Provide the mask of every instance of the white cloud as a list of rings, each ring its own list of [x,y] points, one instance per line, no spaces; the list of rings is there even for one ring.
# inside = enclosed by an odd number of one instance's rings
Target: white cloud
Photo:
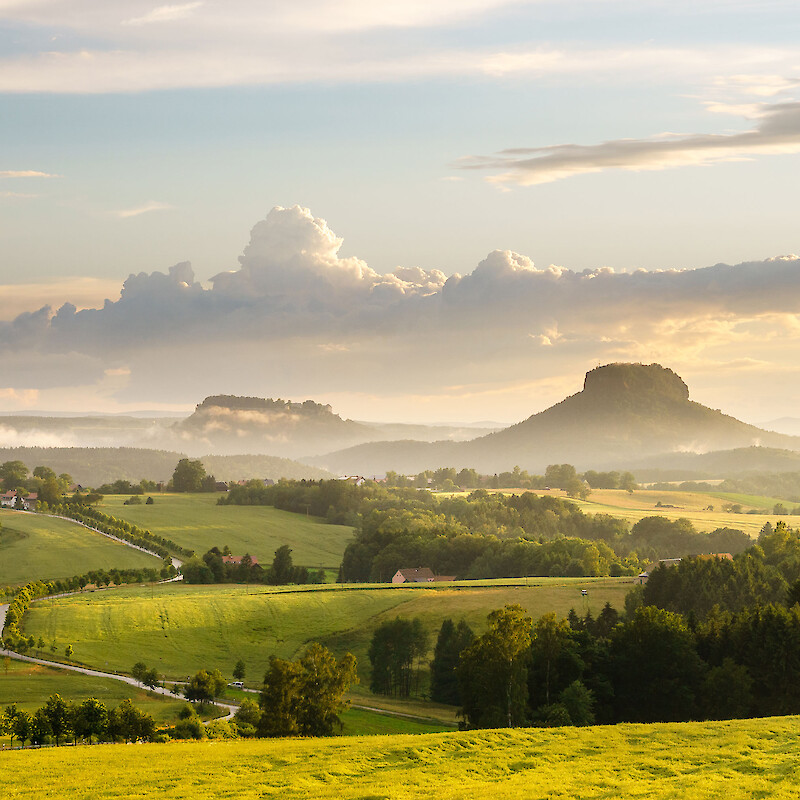
[[[238,270],[217,275],[208,289],[196,281],[190,264],[181,262],[165,272],[131,274],[117,299],[83,311],[68,303],[54,314],[48,306],[0,324],[0,345],[6,353],[19,354],[20,365],[10,364],[16,388],[50,392],[83,386],[87,398],[110,397],[118,404],[197,401],[207,394],[222,393],[324,399],[329,395],[459,397],[453,405],[462,417],[472,401],[479,416],[492,418],[486,405],[492,396],[507,397],[512,387],[537,380],[560,386],[600,362],[619,360],[664,361],[676,369],[713,360],[723,364],[766,363],[777,369],[800,360],[796,332],[800,309],[800,257],[788,256],[747,263],[681,270],[618,272],[608,268],[578,271],[559,266],[537,267],[530,258],[510,251],[494,251],[464,276],[411,267],[380,275],[360,258],[339,256],[342,241],[324,221],[298,206],[274,209],[253,229]]]
[[[68,300],[81,309],[98,307],[102,306],[105,298],[118,298],[120,290],[119,281],[84,277],[68,277],[38,283],[0,284],[0,320],[11,320],[24,311],[32,312],[45,306],[59,307]]]
[[[702,43],[695,46],[655,46],[651,43],[600,45],[569,39],[567,44],[543,43],[533,28],[528,41],[520,41],[520,30],[510,24],[507,35],[498,37],[498,15],[516,7],[553,3],[558,0],[308,0],[297,4],[279,0],[235,0],[154,5],[137,0],[99,3],[94,0],[40,0],[24,3],[0,3],[0,13],[8,23],[34,26],[50,44],[0,58],[0,91],[12,93],[35,92],[77,93],[132,92],[163,89],[319,82],[365,83],[441,77],[562,77],[594,81],[611,77],[628,82],[660,82],[680,78],[704,83],[724,75],[763,94],[785,88],[775,76],[793,74],[798,62],[796,48],[739,44]],[[457,44],[440,31],[461,25],[472,31]],[[745,84],[744,77],[766,75],[762,83]],[[420,28],[432,33],[421,37]]]
[[[62,176],[53,174],[32,170],[7,170],[3,171],[0,171],[0,178],[57,178]]]
[[[456,165],[462,169],[494,172],[487,180],[495,183],[527,186],[548,183],[577,175],[596,173],[612,169],[635,171],[661,170],[675,167],[705,165],[721,162],[746,160],[755,156],[800,153],[800,102],[785,102],[760,107],[760,121],[754,129],[739,133],[707,134],[663,134],[645,139],[618,139],[594,145],[561,144],[542,147],[506,149],[495,156],[462,158]]]
[[[128,209],[119,210],[111,212],[114,216],[123,219],[131,218],[154,211],[166,210],[170,210],[174,208],[172,205],[157,201],[150,201],[142,205]]]
[[[146,14],[138,17],[131,18],[122,22],[123,25],[130,25],[134,26],[177,21],[185,19],[194,11],[205,4],[202,2],[191,2],[178,5],[165,5],[154,8]]]

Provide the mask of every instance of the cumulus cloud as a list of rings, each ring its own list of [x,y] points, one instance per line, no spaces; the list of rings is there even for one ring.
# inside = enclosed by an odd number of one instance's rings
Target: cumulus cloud
[[[477,156],[464,158],[456,164],[460,169],[488,171],[495,173],[487,179],[495,183],[527,186],[548,183],[575,176],[615,169],[634,171],[660,170],[675,167],[745,160],[758,155],[792,154],[800,152],[800,102],[786,102],[747,108],[758,113],[760,120],[753,129],[739,133],[707,134],[664,134],[644,139],[617,139],[594,145],[561,144],[542,147],[506,149],[495,156]]]
[[[473,269],[447,277],[436,269],[403,266],[383,275],[355,256],[341,257],[342,241],[324,221],[302,207],[275,208],[253,228],[236,270],[218,273],[205,288],[186,261],[164,271],[133,273],[102,307],[78,309],[74,302],[27,312],[0,324],[0,345],[14,362],[8,366],[14,389],[69,393],[69,387],[118,403],[195,402],[209,394],[226,393],[326,400],[330,397],[383,397],[388,414],[404,397],[435,396],[461,416],[496,397],[508,398],[515,387],[541,386],[554,393],[599,362],[619,360],[664,361],[677,370],[683,365],[699,370],[702,363],[750,363],[749,372],[766,363],[777,369],[800,358],[796,335],[800,310],[800,257],[789,255],[735,265],[719,264],[695,269],[621,272],[605,267],[579,271],[556,265],[538,267],[531,258],[508,250],[493,251]],[[558,397],[541,394],[519,399],[531,411]],[[424,407],[411,400],[410,410]],[[506,405],[506,418],[516,411]],[[473,413],[490,417],[488,409]]]

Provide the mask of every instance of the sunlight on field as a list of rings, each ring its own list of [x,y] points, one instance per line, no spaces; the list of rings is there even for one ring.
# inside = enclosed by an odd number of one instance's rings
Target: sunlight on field
[[[115,745],[1,753],[4,796],[10,800],[110,800],[122,797],[161,798],[165,800],[254,800],[258,798],[311,798],[345,800],[422,798],[508,800],[523,798],[579,798],[585,800],[633,797],[638,799],[677,798],[692,800],[768,797],[777,800],[795,800],[800,783],[796,757],[798,717],[723,722],[492,731],[319,740],[274,740],[129,746]]]
[[[631,579],[528,579],[511,582],[488,581],[474,587],[465,581],[456,586],[425,587],[335,586],[288,588],[240,585],[128,587],[33,603],[24,620],[25,634],[74,645],[75,660],[98,668],[126,671],[141,658],[172,679],[182,678],[201,667],[218,668],[227,676],[238,658],[244,659],[251,677],[263,675],[270,654],[293,658],[308,642],[318,640],[340,653],[350,650],[359,658],[359,673],[364,681],[369,671],[366,653],[373,630],[386,618],[419,616],[431,633],[432,645],[444,617],[466,618],[477,632],[484,629],[488,612],[509,603],[521,603],[535,617],[552,610],[564,617],[573,605],[579,613],[599,613],[607,600],[621,610]]]
[[[32,580],[66,578],[95,569],[161,567],[162,560],[112,540],[75,523],[49,517],[9,510],[0,510],[0,585],[26,583]]]
[[[329,525],[316,518],[287,512],[266,506],[217,506],[218,493],[205,494],[153,494],[153,505],[140,504],[124,506],[128,496],[107,496],[99,506],[100,510],[166,537],[201,554],[214,546],[229,546],[234,554],[241,555],[247,552],[256,557],[262,565],[271,563],[275,550],[283,544],[290,544],[295,564],[316,568],[324,566],[338,569],[344,549],[353,532],[349,526]]]

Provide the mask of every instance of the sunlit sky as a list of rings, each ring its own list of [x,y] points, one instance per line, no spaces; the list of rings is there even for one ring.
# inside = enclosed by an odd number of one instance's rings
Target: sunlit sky
[[[210,393],[246,394],[328,402],[346,418],[407,421],[519,420],[580,389],[585,371],[608,361],[657,361],[681,374],[697,400],[755,423],[794,414],[800,397],[800,249],[800,4],[794,1],[520,0],[336,0],[205,0],[164,5],[138,0],[0,0],[0,334],[4,355],[0,376],[0,410],[107,411],[190,409]]]

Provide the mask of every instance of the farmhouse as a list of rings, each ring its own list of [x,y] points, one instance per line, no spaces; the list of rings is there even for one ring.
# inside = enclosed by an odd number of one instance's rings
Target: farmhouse
[[[455,580],[455,576],[451,576],[435,575],[431,569],[421,567],[410,569],[399,569],[392,578],[392,583],[396,584],[405,583],[450,582]]]
[[[4,507],[17,507],[17,498],[18,494],[16,490],[11,490],[0,495],[0,504]],[[34,508],[38,499],[38,493],[32,493],[26,496],[22,494],[21,498],[22,504],[25,510],[30,510]]]
[[[243,560],[244,556],[221,556],[223,564],[228,564],[237,566],[241,565]],[[257,558],[250,556],[251,565],[256,565],[259,563]]]

